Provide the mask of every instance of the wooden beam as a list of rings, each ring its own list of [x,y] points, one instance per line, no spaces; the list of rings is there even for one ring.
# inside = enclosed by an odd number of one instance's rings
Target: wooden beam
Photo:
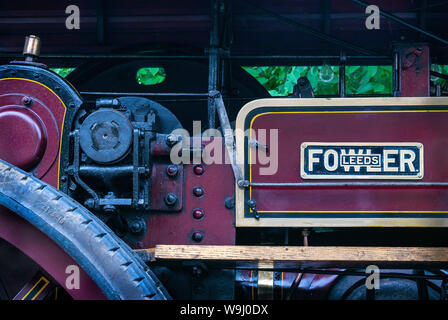
[[[434,247],[327,247],[310,246],[308,247],[298,246],[220,246],[198,245],[157,245],[153,254],[150,249],[140,250],[140,254],[147,252],[151,254],[155,261],[190,260],[195,260],[225,263],[232,263],[238,265],[257,265],[261,262],[272,261],[275,267],[342,267],[365,266],[370,264],[402,267],[419,265],[424,266],[448,267],[448,248]]]

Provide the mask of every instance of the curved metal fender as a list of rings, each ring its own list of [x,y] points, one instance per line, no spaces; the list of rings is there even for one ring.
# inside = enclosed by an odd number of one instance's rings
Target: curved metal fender
[[[129,299],[133,300],[144,299],[170,299],[169,295],[156,277],[137,255],[98,218],[81,205],[60,191],[0,159],[0,204],[15,212],[35,226],[59,245],[85,270],[101,289],[108,299]]]

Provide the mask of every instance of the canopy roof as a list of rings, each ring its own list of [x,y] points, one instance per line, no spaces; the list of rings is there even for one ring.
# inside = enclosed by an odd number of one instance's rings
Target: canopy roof
[[[211,1],[207,0],[184,1],[164,0],[91,1],[83,0],[76,1],[81,13],[80,30],[67,30],[65,26],[65,8],[74,1],[47,1],[23,0],[2,2],[0,13],[0,52],[4,58],[7,53],[21,53],[25,35],[36,34],[43,40],[42,54],[107,54],[115,52],[137,52],[145,48],[153,48],[153,44],[168,44],[172,50],[191,48],[197,55],[206,55],[205,49],[210,47]],[[230,48],[228,52],[231,56],[252,55],[339,55],[342,50],[349,55],[391,56],[391,45],[396,42],[426,42],[430,44],[433,61],[446,62],[448,58],[448,45],[439,40],[427,36],[386,17],[381,17],[379,30],[368,30],[365,26],[366,15],[365,8],[354,0],[260,0],[227,0],[225,7],[228,12],[221,17],[221,45]],[[377,5],[382,12],[390,13],[408,23],[447,40],[446,25],[448,14],[448,1],[432,0],[373,0],[368,3]],[[264,59],[257,59],[258,63],[262,63]]]

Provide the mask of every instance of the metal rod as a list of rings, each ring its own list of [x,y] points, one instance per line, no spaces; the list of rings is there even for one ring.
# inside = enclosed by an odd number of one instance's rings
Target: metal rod
[[[228,59],[239,60],[251,59],[249,60],[262,59],[289,59],[294,60],[299,59],[310,60],[308,59],[325,60],[330,59],[334,60],[338,60],[340,57],[336,55],[317,55],[313,56],[307,55],[232,55],[227,58]],[[363,57],[361,56],[352,56],[355,57]],[[372,56],[364,56],[367,57],[374,57]]]
[[[223,101],[222,96],[219,91],[212,91],[211,94],[211,98],[213,99],[218,111],[218,116],[224,137],[225,146],[231,163],[234,174],[235,180],[238,184],[243,178],[242,169],[238,161],[238,157],[234,139],[233,133],[226,109]]]
[[[448,80],[448,75],[444,74],[434,71],[430,71],[430,74],[437,77],[442,78],[446,80]]]
[[[133,205],[132,204],[132,199],[128,198],[122,198],[112,199],[101,198],[99,201],[100,206],[109,205],[129,206]]]
[[[121,176],[132,175],[133,170],[133,166],[129,165],[121,165],[110,167],[99,166],[89,165],[80,165],[79,172],[81,176],[85,176],[99,178],[106,176]]]
[[[346,81],[345,76],[346,72],[346,56],[344,52],[341,52],[340,58],[339,73],[339,96],[341,97],[345,97],[346,95]]]
[[[309,34],[333,44],[347,48],[353,50],[362,54],[371,55],[376,53],[371,50],[363,48],[349,42],[342,40],[337,39],[330,36],[326,34],[299,23],[294,20],[288,18],[284,16],[269,10],[254,3],[248,0],[244,0],[244,2],[268,15],[273,17],[280,21],[296,27],[302,32]]]
[[[114,92],[81,92],[81,95],[86,96],[95,96],[99,95],[104,96],[132,96],[153,97],[157,98],[159,96],[145,93],[136,93]],[[156,100],[158,101],[167,103],[168,102],[201,102],[208,101],[207,97],[188,98],[188,95],[184,98],[172,99],[166,98],[163,95],[162,98]],[[222,96],[227,101],[235,101],[248,102],[254,99],[253,97],[234,97]],[[390,97],[390,94],[371,94],[355,95],[351,94],[345,96],[350,98],[355,97]],[[340,95],[315,95],[316,98],[338,98]],[[95,102],[95,100],[87,98],[87,102]]]
[[[152,96],[159,97],[157,96],[164,97],[180,96],[193,97],[208,97],[208,93],[156,93],[140,92],[142,93],[136,92],[87,92],[83,91],[85,92],[80,92],[81,95],[99,95],[103,96],[110,95],[134,96]]]
[[[133,185],[132,200],[131,202],[134,207],[137,207],[140,203],[139,204],[140,196],[140,176],[138,170],[138,168],[140,164],[140,154],[139,150],[140,142],[139,138],[140,136],[140,130],[138,129],[134,129],[133,132],[133,158],[132,156],[133,164]]]
[[[448,187],[448,182],[320,182],[286,183],[276,183],[250,182],[248,186],[259,187],[298,187],[307,188],[344,187]]]
[[[339,96],[341,97],[345,97],[346,95],[346,89],[345,72],[345,65],[343,65],[339,67]]]
[[[178,55],[149,55],[127,54],[106,54],[108,55],[100,54],[41,54],[39,58],[42,59],[77,59],[81,60],[98,59],[137,59],[160,60],[186,60],[190,59],[197,60],[208,60],[210,56]],[[226,60],[267,60],[269,59],[276,60],[339,60],[341,56],[333,55],[284,55],[227,55],[220,58]],[[347,56],[347,60],[391,60],[391,56],[379,55],[366,55],[364,56],[353,55]],[[23,58],[23,55],[15,53],[0,53],[0,58],[7,58],[12,59],[19,58]]]
[[[176,59],[201,59],[205,60],[210,57],[203,55],[150,55],[128,54],[44,54],[39,56],[40,58],[55,59],[79,59],[83,60],[90,59],[153,59],[157,60]],[[0,58],[23,58],[23,55],[15,53],[0,53]]]
[[[395,48],[393,53],[392,70],[392,78],[393,84],[392,82],[393,90],[393,96],[396,97],[400,96],[401,88],[400,82],[401,66],[401,59],[400,54],[398,48]]]
[[[220,0],[211,0],[211,14],[210,12],[211,20],[210,40],[209,61],[209,67],[208,88],[209,93],[218,89],[219,69],[219,41],[219,10]],[[215,100],[210,97],[208,100],[208,128],[215,128],[216,110]]]
[[[99,197],[95,191],[91,188],[81,179],[79,175],[80,159],[80,139],[79,130],[75,130],[73,133],[74,143],[74,157],[71,175],[72,175],[76,183],[86,191],[93,197],[93,208],[98,209],[99,201]]]
[[[394,21],[411,29],[427,36],[445,44],[446,45],[448,45],[448,41],[438,36],[420,28],[408,23],[400,18],[396,16],[386,12],[382,10],[380,10],[380,15]],[[368,7],[370,5],[362,1],[356,0],[349,0],[352,1],[352,2],[364,7]]]
[[[276,267],[273,269],[257,268],[257,270],[267,271],[286,272],[299,272],[305,274],[331,274],[335,275],[356,276],[366,276],[365,272],[350,271],[328,270],[309,269],[293,268]],[[420,275],[416,274],[394,273],[390,273],[382,272],[380,277],[389,278],[417,279],[421,279],[442,280],[448,277],[441,275]],[[240,270],[253,270],[254,268],[242,266],[243,267],[236,267],[231,269]]]

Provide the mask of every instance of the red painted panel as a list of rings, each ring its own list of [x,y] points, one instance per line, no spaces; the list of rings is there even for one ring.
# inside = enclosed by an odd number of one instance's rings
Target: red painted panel
[[[58,167],[59,161],[55,161],[59,154],[59,145],[61,130],[65,113],[65,107],[57,95],[41,84],[31,80],[11,78],[13,79],[2,79],[0,82],[0,112],[2,113],[12,106],[16,108],[20,106],[24,107],[23,99],[28,98],[32,100],[32,104],[27,109],[33,113],[38,119],[34,121],[41,123],[46,136],[46,144],[44,153],[40,157],[40,161],[36,167],[31,170],[37,177],[50,184],[57,187],[58,175]],[[4,150],[0,150],[0,156],[10,152],[15,148],[11,141],[26,141],[30,139],[25,128],[16,128],[14,132],[20,136],[12,136],[12,131],[7,134],[0,129],[1,134],[0,137],[3,146],[8,148]]]
[[[234,208],[227,209],[224,204],[226,198],[234,196],[235,182],[231,166],[227,164],[218,164],[202,165],[206,169],[200,174],[200,170],[194,171],[194,164],[184,165],[183,172],[184,177],[183,198],[183,206],[181,212],[166,213],[168,212],[153,213],[148,220],[148,230],[142,244],[146,248],[151,248],[158,244],[182,244],[227,245],[234,244],[235,240],[234,213]],[[205,214],[203,218],[199,219],[194,218],[193,213],[194,209],[202,209]],[[199,197],[193,194],[194,187],[203,187],[204,194]],[[193,241],[192,236],[195,232],[199,232],[204,238],[200,241]]]
[[[176,212],[182,210],[183,168],[180,166],[172,165],[174,172],[171,176],[167,172],[169,165],[162,163],[152,163],[151,178],[150,176],[151,183],[149,199],[151,211],[155,211]],[[165,202],[165,197],[170,193],[178,198],[173,205],[167,205]]]
[[[25,254],[32,259],[48,273],[75,299],[90,300],[105,299],[104,295],[97,285],[93,282],[88,274],[80,267],[80,285],[79,289],[70,290],[66,288],[65,284],[68,274],[64,273],[68,265],[78,265],[67,253],[54,242],[39,230],[25,220],[0,206],[0,237],[18,248]],[[30,279],[23,279],[25,282]]]
[[[33,114],[35,123],[40,123],[46,135],[45,151],[35,160],[38,164],[30,170],[38,177],[56,188],[58,184],[59,150],[59,142],[65,114],[65,107],[56,94],[38,82],[24,79],[0,79],[0,116],[12,108],[23,108],[23,97],[29,97],[34,101],[27,109],[26,114]],[[32,259],[50,274],[59,284],[65,288],[65,281],[68,276],[65,272],[67,265],[76,265],[76,263],[67,253],[44,234],[25,220],[3,207],[0,207],[0,237],[4,239],[18,248]],[[26,128],[15,127],[14,131],[5,133],[4,128],[0,128],[0,146],[5,147],[0,150],[0,157],[8,158],[8,154],[21,149],[20,142],[31,142],[42,143],[39,139],[30,140]],[[67,291],[74,299],[105,299],[104,295],[99,288],[82,268],[80,268],[80,289]],[[20,165],[21,162],[12,164]],[[14,123],[17,127],[20,123]]]
[[[417,45],[413,46],[403,46],[398,48],[401,66],[400,67],[400,96],[406,97],[417,97],[430,96],[430,51],[428,46],[424,45]]]
[[[307,182],[300,178],[300,145],[304,142],[421,142],[424,146],[424,177],[422,181],[431,182],[448,181],[448,142],[446,138],[448,116],[448,112],[338,113],[278,113],[261,115],[254,120],[253,128],[279,128],[278,172],[274,175],[259,175],[259,164],[252,166],[252,182]],[[257,202],[257,210],[262,211],[426,211],[448,211],[448,192],[447,188],[424,187],[371,187],[309,188],[291,188],[253,187],[252,196]]]
[[[45,150],[47,140],[45,127],[40,118],[37,114],[27,108],[20,106],[9,105],[0,107],[0,138],[0,158],[25,170],[31,169],[40,162],[42,156]],[[0,105],[4,105],[1,101]]]

